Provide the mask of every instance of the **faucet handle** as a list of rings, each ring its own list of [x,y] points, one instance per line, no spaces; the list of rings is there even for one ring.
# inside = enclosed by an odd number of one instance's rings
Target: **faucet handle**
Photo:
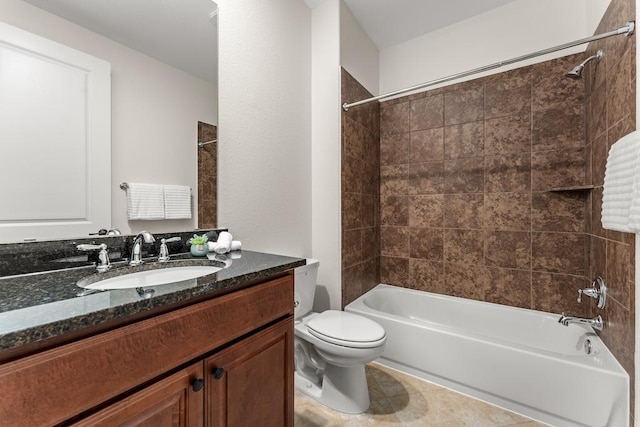
[[[580,303],[582,302],[582,295],[585,294],[590,297],[597,299],[597,307],[601,309],[605,307],[606,301],[606,294],[607,288],[602,277],[598,277],[592,281],[592,287],[578,290],[578,297],[577,302]]]
[[[101,273],[105,272],[111,268],[111,266],[107,248],[107,245],[103,243],[99,245],[87,244],[80,244],[75,247],[81,251],[85,251],[100,250],[98,255],[99,263],[96,263],[96,270]]]
[[[167,262],[170,258],[169,252],[168,248],[167,243],[179,241],[181,241],[181,237],[178,236],[167,239],[161,239],[161,244],[158,258],[158,262]]]
[[[598,300],[597,307],[601,309],[605,307],[606,301],[606,296],[607,288],[602,277],[598,276],[592,283],[594,288],[597,289],[597,294]]]

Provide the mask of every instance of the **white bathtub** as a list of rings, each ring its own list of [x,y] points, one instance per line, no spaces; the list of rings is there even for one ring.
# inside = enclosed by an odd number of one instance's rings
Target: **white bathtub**
[[[567,327],[558,323],[558,315],[412,290],[381,284],[347,306],[346,311],[360,314],[379,322],[387,331],[387,344],[379,362],[433,382],[557,427],[628,427],[629,397],[629,377],[591,328],[572,324]],[[591,341],[592,354],[585,353],[585,340]]]

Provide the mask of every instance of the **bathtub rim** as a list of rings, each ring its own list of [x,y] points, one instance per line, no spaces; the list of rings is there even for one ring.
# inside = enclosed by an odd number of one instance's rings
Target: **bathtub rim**
[[[509,341],[479,333],[470,332],[458,327],[450,326],[439,323],[407,318],[399,315],[378,310],[367,305],[364,301],[368,293],[381,289],[390,289],[397,292],[424,294],[432,298],[462,302],[466,305],[470,303],[491,306],[504,311],[516,313],[523,312],[555,320],[559,314],[489,302],[441,294],[380,283],[370,290],[345,306],[345,311],[352,311],[356,313],[369,312],[382,317],[389,317],[394,320],[409,325],[419,325],[428,329],[435,330],[451,335],[465,338],[480,342],[488,341],[499,347],[507,348],[526,353],[534,353],[549,359],[560,360],[564,363],[575,363],[589,369],[606,372],[623,377],[629,381],[629,375],[619,361],[615,358],[602,339],[590,326],[574,324],[567,326],[581,329],[583,335],[596,340],[595,344],[599,352],[591,355],[583,354],[567,354]],[[596,357],[605,358],[604,363],[597,364]]]

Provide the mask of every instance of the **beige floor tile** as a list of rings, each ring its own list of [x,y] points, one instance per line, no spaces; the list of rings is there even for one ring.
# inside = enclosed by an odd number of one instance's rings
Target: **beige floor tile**
[[[389,400],[396,411],[396,416],[403,426],[438,427],[438,426],[459,427],[463,426],[455,417],[454,412],[448,404],[440,399],[439,393],[434,393],[428,397],[423,396],[419,394],[411,394],[407,400],[402,396],[395,396],[389,397]]]
[[[502,427],[530,421],[529,419],[514,413],[492,405],[446,389],[442,389],[441,393],[445,402],[451,407],[455,414],[455,418],[460,421],[462,425],[470,427]]]
[[[372,362],[366,367],[371,403],[369,410],[363,414],[351,415],[338,412],[325,407],[309,397],[296,391],[295,396],[295,427],[357,427],[364,426],[387,427],[538,427],[545,426],[521,416],[398,371]]]

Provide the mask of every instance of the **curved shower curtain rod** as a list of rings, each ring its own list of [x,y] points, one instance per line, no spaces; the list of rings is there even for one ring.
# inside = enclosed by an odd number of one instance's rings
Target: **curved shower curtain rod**
[[[367,103],[384,99],[397,95],[442,83],[494,69],[517,62],[576,46],[609,37],[622,34],[629,36],[634,33],[635,25],[635,21],[628,21],[625,26],[612,31],[596,35],[532,53],[478,68],[434,80],[403,89],[372,97],[359,101],[351,103],[344,103],[341,108],[346,111],[353,107]]]

